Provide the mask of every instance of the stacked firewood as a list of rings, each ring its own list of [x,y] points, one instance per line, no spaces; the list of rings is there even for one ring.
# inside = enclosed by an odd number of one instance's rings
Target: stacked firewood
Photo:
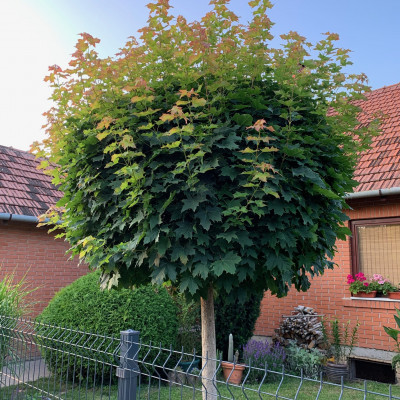
[[[321,316],[316,313],[313,308],[298,305],[294,310],[290,316],[283,316],[281,326],[277,329],[275,329],[275,333],[273,337],[273,343],[279,343],[283,346],[288,346],[290,341],[295,341],[298,346],[306,349],[319,348],[324,348],[323,331],[321,320]]]

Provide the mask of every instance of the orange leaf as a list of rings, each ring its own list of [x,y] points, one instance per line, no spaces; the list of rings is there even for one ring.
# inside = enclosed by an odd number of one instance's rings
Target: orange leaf
[[[109,117],[104,117],[99,123],[97,126],[97,129],[101,129],[105,128],[107,129],[114,120],[113,118]]]

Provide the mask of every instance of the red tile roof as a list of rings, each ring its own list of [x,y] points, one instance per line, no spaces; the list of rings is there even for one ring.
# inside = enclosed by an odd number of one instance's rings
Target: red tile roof
[[[43,173],[43,171],[36,169],[39,163],[32,154],[22,151],[0,145],[0,213],[7,213],[21,215],[38,216],[44,213],[48,208],[56,203],[62,194],[51,182],[51,178]]]
[[[382,112],[384,116],[381,125],[381,131],[380,135],[374,138],[371,148],[366,152],[362,154],[355,172],[354,179],[360,183],[355,189],[355,192],[360,192],[372,190],[385,189],[396,187],[400,187],[400,83],[376,90],[366,94],[366,100],[362,102],[361,106],[364,113],[359,118],[361,124],[368,121],[368,116],[378,112]]]

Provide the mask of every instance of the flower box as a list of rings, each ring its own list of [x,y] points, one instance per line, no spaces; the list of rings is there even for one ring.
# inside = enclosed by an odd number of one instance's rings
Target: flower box
[[[392,299],[400,300],[400,291],[395,291],[397,292],[389,292],[388,295],[389,298]]]
[[[365,298],[372,298],[376,297],[377,291],[372,291],[368,293],[366,292],[359,292],[351,295],[354,297]]]

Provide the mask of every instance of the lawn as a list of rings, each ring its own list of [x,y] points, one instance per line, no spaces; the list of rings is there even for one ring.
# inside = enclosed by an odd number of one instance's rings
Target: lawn
[[[0,399],[13,400],[38,400],[57,399],[70,400],[74,399],[117,400],[117,386],[89,387],[84,384],[73,388],[70,384],[61,383],[53,378],[45,378],[34,382],[35,386],[43,391],[28,387],[28,385],[12,386],[0,389]],[[169,386],[165,385],[150,385],[142,383],[138,389],[137,399],[158,399],[165,400],[192,399],[201,400],[201,387],[198,383],[195,389],[178,385]],[[240,388],[227,388],[225,384],[218,385],[221,397],[227,399],[247,399],[251,400],[268,399],[274,399],[279,385],[279,381],[262,385],[260,395],[258,393],[258,385],[246,385],[245,396]],[[290,378],[285,378],[278,392],[278,398],[294,399],[299,389],[297,400],[311,400],[317,397],[319,389],[319,384],[312,382],[304,382],[299,391],[300,379]],[[344,388],[342,400],[359,400],[364,399],[364,382],[351,382]],[[389,385],[368,381],[367,386],[368,392],[384,393],[387,397],[376,394],[367,394],[366,399],[371,400],[388,398],[389,392]],[[336,385],[324,383],[320,393],[319,400],[336,400],[340,399],[341,388]],[[400,386],[392,386],[392,395],[400,399]]]

